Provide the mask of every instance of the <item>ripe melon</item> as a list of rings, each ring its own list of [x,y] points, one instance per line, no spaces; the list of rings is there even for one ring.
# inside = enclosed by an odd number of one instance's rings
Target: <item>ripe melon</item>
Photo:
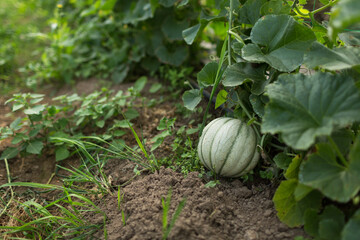
[[[216,174],[227,177],[238,177],[247,173],[255,167],[259,159],[259,154],[257,150],[257,138],[255,132],[252,127],[237,119],[226,117],[222,117],[213,120],[204,128],[202,136],[200,138],[198,148],[198,155],[201,161],[205,166],[207,168],[215,172]]]

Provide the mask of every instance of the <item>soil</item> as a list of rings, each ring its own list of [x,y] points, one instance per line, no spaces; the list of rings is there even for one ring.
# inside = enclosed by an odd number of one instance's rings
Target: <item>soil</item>
[[[154,173],[144,172],[134,177],[134,163],[126,160],[110,160],[105,167],[105,172],[115,188],[114,192],[94,201],[106,215],[106,228],[109,239],[162,239],[162,219],[163,211],[161,199],[166,197],[169,190],[172,189],[171,205],[168,218],[170,220],[176,208],[182,199],[186,199],[185,205],[169,235],[169,239],[237,239],[242,240],[293,239],[297,236],[306,236],[302,228],[289,228],[278,220],[272,201],[276,186],[265,180],[243,183],[238,179],[220,179],[221,184],[211,188],[205,187],[206,180],[199,178],[199,173],[193,172],[185,176],[168,168],[163,167]],[[49,151],[41,157],[34,156],[26,159],[18,158],[9,160],[11,175],[14,181],[29,181],[43,183],[47,183],[55,169],[55,159],[52,152]],[[159,133],[156,129],[161,117],[177,117],[176,126],[188,124],[189,120],[177,114],[174,100],[164,102],[153,108],[144,108],[139,111],[141,115],[135,128],[141,130],[145,138],[149,139]],[[90,81],[78,83],[74,89],[61,89],[60,94],[76,92],[87,94],[98,88],[99,84],[95,79]],[[3,104],[5,99],[0,97],[0,126],[8,125],[15,117],[6,115],[11,110]],[[157,156],[171,156],[171,136],[156,152]],[[0,185],[7,182],[4,162],[0,161]],[[104,216],[87,214],[86,218],[93,223],[101,224]],[[117,186],[124,185],[121,190],[124,196],[119,210],[118,206]],[[104,239],[104,232],[100,231],[94,235],[94,239]],[[61,177],[56,177],[49,181],[53,184],[61,184]],[[3,215],[0,219],[0,225],[6,225],[10,222]],[[115,88],[125,90],[130,86],[126,83]],[[8,143],[0,142],[0,154]],[[134,144],[133,137],[129,132],[128,140]],[[122,211],[124,212],[126,223],[122,222]],[[199,121],[201,120],[201,116],[192,116]],[[48,96],[53,91],[48,89]]]

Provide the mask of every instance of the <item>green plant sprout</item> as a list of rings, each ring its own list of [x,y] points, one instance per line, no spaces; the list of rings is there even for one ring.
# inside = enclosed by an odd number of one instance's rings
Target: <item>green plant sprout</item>
[[[162,219],[163,227],[163,232],[162,239],[164,240],[168,239],[169,233],[170,235],[171,230],[174,226],[176,221],[184,207],[186,202],[186,199],[181,200],[176,209],[174,213],[169,222],[168,217],[168,215],[170,207],[172,192],[171,188],[168,192],[167,197],[161,199],[163,210],[163,215]]]

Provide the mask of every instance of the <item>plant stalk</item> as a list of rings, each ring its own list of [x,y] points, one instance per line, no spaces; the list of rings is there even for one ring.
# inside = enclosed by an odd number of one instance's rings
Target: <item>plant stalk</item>
[[[229,21],[228,25],[229,23],[228,38],[228,61],[229,67],[232,63],[231,56],[231,34],[230,34],[232,27],[233,8],[233,0],[230,0],[230,4],[229,17]]]

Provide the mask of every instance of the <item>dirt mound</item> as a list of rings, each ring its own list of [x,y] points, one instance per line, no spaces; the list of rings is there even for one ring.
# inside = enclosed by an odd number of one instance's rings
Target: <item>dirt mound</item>
[[[246,240],[265,239],[292,239],[296,236],[304,236],[303,229],[290,229],[278,220],[271,200],[272,190],[263,186],[253,186],[251,191],[238,180],[231,182],[224,181],[214,188],[206,188],[196,172],[190,173],[185,179],[181,174],[162,168],[159,172],[139,177],[121,190],[125,194],[119,211],[117,194],[109,195],[102,200],[99,206],[107,215],[107,222],[106,227],[109,239],[162,239],[162,216],[163,212],[161,198],[167,196],[168,190],[172,188],[171,208],[169,214],[170,219],[180,201],[186,197],[186,203],[170,234],[168,239],[242,239]],[[125,212],[126,224],[122,222],[121,210]],[[100,233],[97,237],[104,238]]]

